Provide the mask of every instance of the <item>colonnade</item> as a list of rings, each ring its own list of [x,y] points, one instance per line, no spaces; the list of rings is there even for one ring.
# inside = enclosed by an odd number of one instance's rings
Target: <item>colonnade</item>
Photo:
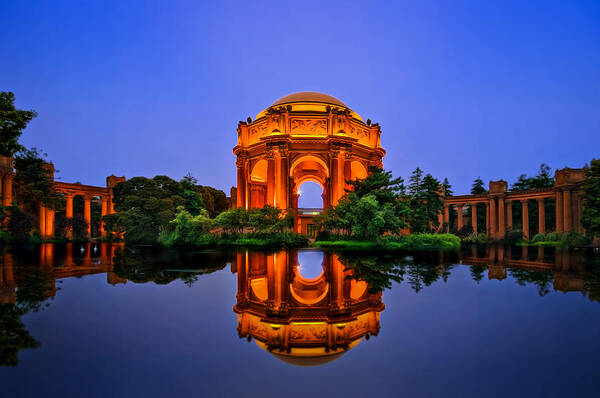
[[[485,206],[485,231],[488,236],[497,239],[503,239],[508,231],[513,230],[513,207],[515,203],[519,203],[521,208],[521,218],[522,231],[524,239],[530,239],[533,235],[530,230],[529,205],[532,200],[537,203],[538,233],[544,234],[551,229],[559,233],[574,232],[585,233],[581,224],[581,216],[583,209],[582,199],[583,195],[582,187],[585,177],[582,169],[566,169],[556,170],[554,187],[524,191],[508,191],[508,183],[502,180],[490,182],[488,194],[476,195],[452,196],[445,199],[443,214],[440,215],[440,225],[449,226],[451,205],[455,207],[457,212],[457,229],[461,230],[464,226],[464,208],[471,207],[471,225],[474,232],[481,230],[483,226],[478,225],[477,206]],[[554,200],[555,212],[555,225],[549,226],[546,222],[546,200]]]

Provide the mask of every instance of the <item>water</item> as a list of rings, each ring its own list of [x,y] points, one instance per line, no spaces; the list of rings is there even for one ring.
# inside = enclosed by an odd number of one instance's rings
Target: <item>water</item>
[[[597,374],[600,345],[600,257],[594,253],[497,247],[469,248],[459,253],[408,254],[400,256],[343,256],[311,250],[272,253],[234,252],[201,252],[185,253],[119,245],[47,245],[27,250],[3,252],[0,276],[0,381],[2,397],[51,396],[71,397],[166,396],[399,396],[599,396],[600,384]]]

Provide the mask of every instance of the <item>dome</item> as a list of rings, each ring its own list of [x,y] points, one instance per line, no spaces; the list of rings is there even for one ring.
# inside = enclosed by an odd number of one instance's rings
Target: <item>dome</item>
[[[280,98],[271,104],[268,108],[283,105],[291,105],[293,111],[308,111],[327,112],[326,108],[331,105],[348,109],[350,108],[340,100],[327,94],[316,92],[304,91],[306,92],[300,92],[292,93]],[[350,111],[351,116],[356,119],[362,121],[362,119],[358,114],[351,110]],[[254,119],[258,119],[266,115],[266,110],[262,110]]]
[[[323,93],[306,91],[307,92],[298,92],[290,94],[280,98],[274,102],[271,106],[274,106],[292,103],[303,102],[314,102],[330,104],[348,108],[348,106],[338,99],[332,96]]]

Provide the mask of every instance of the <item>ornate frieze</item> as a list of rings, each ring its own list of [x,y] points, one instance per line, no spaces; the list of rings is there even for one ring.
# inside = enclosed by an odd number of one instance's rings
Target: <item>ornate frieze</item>
[[[327,135],[327,128],[328,124],[326,119],[291,119],[291,133],[294,134],[320,135]]]

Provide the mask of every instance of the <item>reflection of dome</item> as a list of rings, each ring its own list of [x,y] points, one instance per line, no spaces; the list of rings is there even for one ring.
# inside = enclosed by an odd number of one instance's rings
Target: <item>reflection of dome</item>
[[[346,350],[342,350],[326,352],[325,347],[317,347],[313,348],[304,349],[298,348],[292,348],[290,353],[269,351],[274,357],[286,363],[297,366],[304,366],[306,367],[323,365],[331,362],[339,358],[348,351]],[[267,345],[257,340],[257,345],[263,349],[268,351]],[[353,348],[355,346],[362,340],[358,339],[350,344],[349,348]]]
[[[314,265],[322,271],[316,278],[307,279],[298,272],[299,254],[296,250],[271,254],[257,253],[237,253],[234,267],[238,274],[238,290],[234,310],[238,318],[238,335],[250,341],[254,340],[258,346],[283,362],[300,366],[316,366],[328,363],[340,357],[365,339],[378,334],[380,327],[380,315],[385,307],[381,300],[381,293],[370,293],[365,281],[355,281],[352,277],[352,271],[346,268],[336,255],[301,250],[303,261]]]
[[[285,105],[291,105],[293,111],[309,111],[326,112],[326,108],[329,106],[345,108],[349,110],[352,117],[361,121],[363,120],[359,115],[349,109],[349,107],[340,100],[327,94],[316,92],[305,91],[289,94],[276,100],[269,108],[282,106]],[[266,115],[266,110],[264,110],[255,117],[258,119]]]

